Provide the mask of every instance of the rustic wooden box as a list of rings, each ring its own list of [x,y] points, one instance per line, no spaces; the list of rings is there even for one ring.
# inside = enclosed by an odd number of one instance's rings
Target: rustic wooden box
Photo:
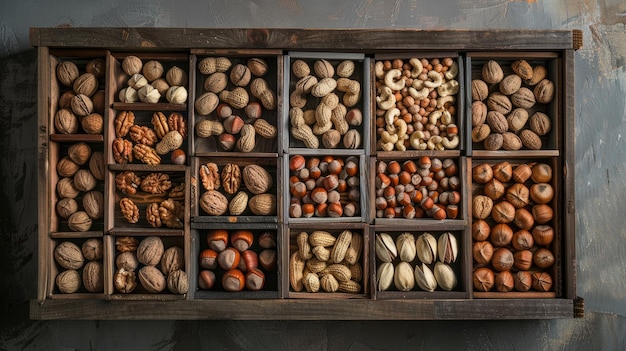
[[[126,28],[91,29],[57,28],[31,30],[31,43],[39,49],[39,183],[42,189],[39,199],[39,269],[38,300],[31,303],[31,317],[35,319],[294,319],[524,319],[581,317],[584,311],[582,300],[576,296],[574,196],[574,52],[582,43],[579,31],[451,31],[385,30],[182,29]],[[482,161],[492,164],[504,160],[514,163],[548,162],[552,166],[555,195],[551,203],[556,236],[550,247],[555,256],[555,264],[547,270],[552,274],[553,285],[549,292],[479,292],[473,288],[472,227],[472,198],[484,190],[482,186],[472,182],[472,166]],[[414,57],[430,59],[450,57],[459,69],[455,107],[459,146],[448,150],[378,150],[378,126],[376,64],[381,61]],[[471,139],[471,83],[484,63],[493,58],[505,67],[520,58],[546,66],[556,88],[553,102],[536,108],[551,115],[552,131],[543,138],[541,150],[487,151]],[[199,61],[208,57],[227,57],[238,64],[258,56],[269,62],[268,84],[276,89],[277,109],[261,115],[277,128],[277,138],[259,144],[250,152],[224,152],[214,140],[198,140],[194,126],[207,116],[197,115],[193,103],[203,91],[203,76],[196,67]],[[354,57],[361,83],[363,122],[358,128],[363,141],[358,149],[309,149],[290,137],[289,96],[295,83],[290,69],[292,60],[302,59],[310,62],[323,58],[335,63]],[[376,218],[376,162],[418,160],[423,157],[455,160],[459,170],[460,202],[456,220]],[[438,236],[451,231],[459,242],[459,254],[453,268],[458,275],[457,286],[450,292],[376,291],[375,234],[386,231],[396,236],[405,231],[419,234],[428,231]],[[205,232],[212,229],[251,230],[258,236],[263,230],[277,233],[277,270],[271,273],[263,291],[232,293],[199,289],[199,254],[206,246]],[[292,292],[289,285],[289,255],[294,252],[296,235],[301,231],[326,230],[336,235],[346,229],[362,232],[364,241],[362,254],[363,282],[360,294]],[[290,159],[295,156],[357,158],[359,163],[360,214],[353,218],[290,218]],[[168,247],[174,245],[183,248],[189,285],[187,294],[149,293],[140,289],[130,294],[120,294],[113,288],[117,238],[127,236],[142,238],[153,235],[161,237]],[[203,191],[198,166],[210,161],[222,166],[230,162],[263,165],[274,178],[271,193],[276,196],[276,215],[205,216],[197,204]],[[95,185],[104,195],[104,214],[85,232],[71,232],[54,207],[59,198],[56,187],[60,177],[55,166],[73,143],[86,142],[92,150],[104,153],[106,176]],[[55,68],[60,60],[72,60],[82,69],[93,57],[105,60],[105,73],[97,82],[103,96],[103,132],[99,135],[55,133],[54,118],[64,88],[56,81]],[[131,111],[136,115],[135,124],[150,127],[153,113],[182,114],[188,131],[181,147],[187,159],[177,165],[167,152],[156,166],[138,162],[117,163],[113,156],[116,115],[122,111]],[[147,194],[136,196],[142,216],[137,224],[129,224],[120,216],[119,201],[123,195],[116,189],[115,175],[127,171],[139,174],[166,173],[185,189],[182,228],[152,228],[145,219],[146,203],[166,198]],[[161,60],[165,70],[175,65],[188,72],[187,101],[181,105],[160,100],[157,104],[120,102],[119,93],[129,77],[121,70],[121,61],[130,54],[145,60]],[[60,294],[53,281],[59,269],[54,260],[53,249],[61,241],[83,242],[89,238],[104,239],[104,292]]]

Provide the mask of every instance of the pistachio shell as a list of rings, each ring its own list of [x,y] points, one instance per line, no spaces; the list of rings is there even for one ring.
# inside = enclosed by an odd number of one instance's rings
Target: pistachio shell
[[[394,242],[392,238],[389,234],[385,233],[378,233],[376,237],[375,243],[376,255],[380,261],[385,262],[390,262],[394,260],[397,255],[397,250]]]
[[[437,282],[433,273],[427,265],[422,262],[421,267],[419,264],[415,266],[415,271],[414,271],[416,282],[419,288],[426,291],[433,292],[437,286]]]
[[[416,255],[415,236],[409,232],[400,234],[396,240],[396,247],[398,251],[399,256],[402,261],[408,262],[412,262]]]
[[[457,285],[457,280],[456,276],[454,272],[450,266],[446,264],[441,262],[436,262],[434,270],[434,275],[440,288],[444,290],[449,291],[453,289]]]
[[[380,291],[388,290],[393,282],[394,274],[394,268],[393,264],[389,262],[384,263],[380,264],[377,270],[377,289]]]
[[[436,261],[437,255],[437,241],[432,234],[428,233],[424,233],[418,237],[416,244],[417,255],[420,261],[426,264],[430,264]]]
[[[395,267],[394,278],[394,284],[398,290],[403,291],[409,291],[413,289],[415,285],[415,278],[413,270],[411,266],[408,262],[401,262]]]
[[[457,258],[458,252],[458,247],[456,237],[451,233],[447,232],[439,237],[438,246],[438,253],[440,262],[448,263],[455,262]]]

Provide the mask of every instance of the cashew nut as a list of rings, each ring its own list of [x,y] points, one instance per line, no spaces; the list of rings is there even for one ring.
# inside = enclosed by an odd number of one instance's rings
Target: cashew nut
[[[459,91],[459,85],[458,81],[454,80],[451,80],[443,84],[437,88],[437,91],[439,95],[440,96],[456,95]]]
[[[453,149],[459,146],[459,139],[458,135],[454,135],[451,139],[449,139],[446,137],[442,138],[441,144],[447,149]]]
[[[438,149],[436,145],[441,143],[442,141],[442,137],[441,137],[437,135],[430,137],[427,142],[427,147],[429,150],[433,150]]]
[[[452,123],[452,116],[449,111],[445,110],[442,113],[441,119],[440,120],[443,125],[448,125]]]
[[[404,143],[404,140],[399,140],[399,141],[395,143],[395,147],[397,151],[406,151],[406,147]]]
[[[389,87],[385,86],[382,91],[380,95],[376,98],[378,107],[383,110],[388,110],[393,107],[394,107],[396,103],[396,99],[395,96],[392,91]]]
[[[385,121],[387,125],[391,126],[396,118],[400,116],[400,110],[397,108],[392,108],[388,110],[387,111],[385,115]]]
[[[443,81],[443,77],[439,72],[432,70],[428,72],[428,77],[433,81],[424,81],[424,85],[429,88],[436,88],[442,85]]]
[[[449,96],[438,97],[437,100],[437,108],[440,109],[444,109],[448,107],[446,106],[453,104],[455,101],[455,97],[451,95],[447,95]]]
[[[442,115],[442,112],[440,111],[434,111],[430,114],[429,119],[429,123],[433,125],[436,125],[438,119],[440,119]]]
[[[430,92],[428,88],[424,87],[420,90],[418,90],[414,87],[410,87],[408,90],[410,95],[417,101],[419,101],[424,100],[427,96],[428,98],[429,92]]]
[[[413,149],[420,150],[426,150],[427,146],[427,145],[424,141],[425,137],[424,133],[421,131],[416,131],[411,134],[411,135],[409,139],[410,144]]]
[[[444,74],[444,76],[447,80],[451,80],[455,78],[457,76],[458,72],[458,65],[456,61],[453,61],[452,65],[449,68]]]
[[[401,77],[403,72],[399,69],[390,69],[386,74],[384,79],[385,85],[393,90],[398,91],[404,88],[406,82],[402,79],[394,80]]]
[[[398,135],[396,134],[392,134],[385,130],[381,134],[381,140],[386,143],[391,143],[393,144],[397,142],[398,140]]]
[[[394,144],[392,143],[382,143],[381,142],[380,147],[383,151],[392,151],[394,147]]]
[[[421,60],[420,60],[416,58],[412,58],[409,60],[409,64],[413,67],[411,71],[411,77],[413,78],[417,78],[418,75],[422,73],[423,67]]]
[[[384,65],[382,61],[377,61],[375,64],[375,74],[376,78],[382,79],[384,75]]]

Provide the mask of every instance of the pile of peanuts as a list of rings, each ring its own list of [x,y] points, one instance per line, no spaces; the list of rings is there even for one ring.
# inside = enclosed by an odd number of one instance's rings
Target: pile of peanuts
[[[458,74],[458,64],[451,58],[447,57],[442,59],[436,58],[430,60],[414,58],[407,60],[396,59],[392,61],[377,61],[375,65],[376,87],[377,94],[376,99],[377,106],[376,117],[377,149],[385,151],[404,151],[408,148],[418,150],[435,150],[456,149],[459,145],[459,131],[455,121],[456,117],[456,96],[459,91],[459,82],[455,79]]]

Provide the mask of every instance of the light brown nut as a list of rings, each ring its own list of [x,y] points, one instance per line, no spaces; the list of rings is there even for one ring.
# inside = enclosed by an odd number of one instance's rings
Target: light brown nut
[[[409,291],[413,289],[415,285],[415,277],[413,269],[408,262],[402,261],[395,267],[394,278],[394,284],[396,288],[400,291]]]
[[[210,75],[205,79],[204,84],[204,90],[211,93],[218,94],[227,87],[228,83],[228,78],[225,73],[217,72]]]
[[[129,198],[124,198],[120,200],[119,204],[121,212],[125,219],[130,223],[137,223],[139,220],[139,210],[135,203]]]
[[[482,68],[482,76],[484,81],[491,84],[498,83],[503,79],[504,75],[501,66],[497,62],[493,60],[489,60]]]
[[[524,83],[530,86],[534,86],[540,82],[542,80],[547,77],[547,71],[545,67],[540,65],[537,65],[533,67],[533,74],[531,79],[525,80],[524,79]]]
[[[143,65],[142,72],[146,79],[150,81],[156,80],[162,76],[164,71],[163,66],[159,61],[155,60],[149,60]]]
[[[70,230],[83,232],[88,231],[91,227],[92,223],[92,219],[89,217],[85,211],[77,211],[71,215],[68,219],[68,225]]]
[[[235,87],[232,91],[224,90],[219,93],[219,100],[228,104],[232,107],[236,109],[242,109],[248,104],[249,100],[249,96],[248,91],[241,87]]]
[[[350,245],[347,250],[345,257],[345,261],[351,265],[357,265],[359,260],[361,256],[363,244],[363,235],[357,232],[353,232]]]
[[[487,105],[490,110],[499,112],[504,115],[506,115],[511,111],[512,107],[512,99],[518,95],[522,89],[520,88],[517,93],[512,95],[511,98],[499,92],[495,92],[489,95],[487,101]],[[515,105],[519,107],[525,107],[521,106]]]
[[[112,143],[113,155],[115,162],[119,164],[132,163],[133,161],[133,146],[131,141],[124,139],[120,138],[116,138]]]
[[[186,137],[187,133],[187,127],[186,122],[184,117],[181,113],[177,112],[174,112],[169,115],[168,120],[167,120],[170,131],[177,131],[181,135],[183,139]]]
[[[158,293],[164,290],[166,286],[166,282],[165,278],[161,272],[157,268],[153,266],[145,266],[139,270],[138,274],[139,280],[141,284],[148,292],[153,293]]]
[[[324,268],[321,272],[321,274],[331,274],[336,278],[338,282],[346,282],[351,280],[351,273],[350,269],[346,266],[342,264],[331,264]]]
[[[57,213],[63,218],[67,219],[67,218],[78,210],[78,205],[75,199],[71,198],[63,198],[58,201],[57,200],[56,209]]]
[[[88,191],[83,197],[82,203],[85,211],[91,219],[99,219],[103,217],[104,211],[104,196],[102,192],[98,191]]]
[[[100,151],[96,151],[92,153],[89,162],[89,170],[97,180],[104,180],[105,172],[104,153]]]
[[[416,246],[416,250],[417,256],[420,261],[425,264],[431,264],[437,260],[437,241],[433,235],[429,233],[424,233],[417,237]]]
[[[377,258],[382,262],[392,262],[397,256],[397,249],[394,241],[392,237],[387,233],[377,233],[375,240],[375,253]]]
[[[343,143],[345,148],[350,149],[354,149],[358,148],[361,144],[361,135],[358,130],[354,129],[349,129],[343,138]]]
[[[96,186],[97,182],[89,170],[85,169],[79,169],[75,174],[73,178],[74,180],[74,185],[77,190],[85,192],[92,190]]]
[[[448,291],[452,290],[457,284],[457,279],[455,274],[453,270],[450,266],[446,264],[441,262],[436,262],[434,270],[434,275],[439,287],[443,290]]]
[[[241,215],[246,210],[249,196],[245,191],[240,191],[230,200],[228,208],[231,215]]]
[[[511,112],[506,118],[508,125],[508,129],[513,132],[516,132],[524,128],[528,119],[529,115],[527,110],[522,108],[514,108]]]
[[[530,80],[533,76],[533,69],[529,63],[525,60],[517,60],[512,63],[511,67],[514,72],[521,78],[525,80]]]
[[[124,293],[130,293],[134,291],[137,285],[136,279],[136,275],[134,271],[127,270],[123,268],[119,268],[116,272],[114,276],[114,285],[117,292]]]
[[[522,87],[515,93],[510,96],[511,102],[514,106],[529,109],[535,105],[536,101],[534,93],[529,89],[525,87]]]
[[[209,190],[202,195],[199,202],[201,208],[208,214],[214,216],[221,216],[227,211],[228,207],[228,200],[223,194],[216,190]]]
[[[506,95],[510,95],[516,92],[520,88],[522,83],[522,79],[516,74],[512,74],[508,75],[500,82],[499,87],[500,92]]]
[[[197,97],[194,105],[196,112],[200,115],[208,115],[215,110],[218,105],[220,100],[215,93],[209,91]]]
[[[65,134],[73,134],[78,131],[79,123],[77,116],[70,110],[65,108],[62,108],[57,111],[55,115],[54,122],[55,128],[58,133]]]
[[[302,281],[303,285],[306,291],[310,293],[315,293],[319,291],[320,287],[320,281],[318,275],[314,273],[307,273],[303,275]]]
[[[146,126],[133,125],[129,130],[129,135],[131,139],[134,142],[138,144],[142,144],[150,146],[154,146],[158,142],[158,138],[154,131],[150,128]]]
[[[533,93],[537,102],[546,104],[551,102],[553,100],[555,93],[555,87],[552,81],[547,79],[543,79],[534,87]]]
[[[314,231],[310,234],[309,239],[311,245],[316,246],[329,247],[334,245],[337,239],[335,236],[326,231],[318,230],[320,231]]]
[[[248,85],[250,81],[251,77],[251,73],[249,69],[246,65],[242,64],[236,64],[231,68],[230,73],[230,80],[235,86],[239,86],[244,87]]]
[[[198,137],[206,138],[215,135],[220,135],[221,138],[224,132],[224,128],[223,124],[219,121],[209,120],[203,120],[196,124],[196,133]],[[230,134],[225,134],[228,135]]]
[[[248,68],[252,74],[258,77],[264,76],[267,72],[269,68],[269,66],[266,61],[260,58],[252,58],[248,60],[247,65]]]
[[[168,125],[166,116],[161,112],[155,112],[152,117],[151,121],[154,128],[154,130],[156,134],[159,138],[163,138],[169,131],[169,125]]]
[[[256,144],[255,138],[256,134],[255,127],[250,124],[245,124],[241,129],[240,134],[240,138],[236,141],[236,146],[240,151],[245,152],[251,152],[254,148]]]
[[[302,280],[303,276],[303,272],[305,267],[305,262],[299,255],[298,251],[296,251],[291,254],[289,262],[289,279],[290,285],[293,290],[297,292],[302,291],[304,287]]]
[[[269,172],[264,168],[257,165],[252,164],[245,166],[241,174],[242,178],[247,190],[253,194],[259,194],[267,192],[273,185],[273,179]]]
[[[341,263],[344,259],[349,246],[350,246],[352,238],[352,232],[349,230],[344,230],[339,234],[335,243],[331,251],[330,260],[335,263]]]
[[[487,98],[488,94],[488,87],[486,83],[482,80],[478,79],[474,79],[471,84],[472,100],[473,101],[483,101]]]
[[[62,267],[66,269],[78,269],[82,267],[84,263],[84,258],[81,250],[79,246],[72,242],[64,241],[59,244],[55,247],[54,254],[55,261]]]
[[[357,282],[353,280],[348,280],[350,281],[340,282],[339,283],[338,291],[346,293],[351,293],[356,294],[360,293],[362,289],[361,285]]]
[[[136,252],[139,241],[136,238],[127,236],[128,237],[117,237],[115,242],[116,248],[117,251],[122,253],[125,252]]]
[[[94,293],[101,292],[104,290],[104,275],[103,264],[99,261],[91,261],[86,264],[83,270],[82,278],[83,280],[83,284],[87,291]]]
[[[266,193],[264,194],[259,194],[252,197],[249,201],[249,208],[255,215],[264,216],[274,215],[276,211],[276,196],[273,194]]]
[[[396,239],[396,247],[398,251],[398,255],[401,261],[408,262],[412,262],[415,258],[417,253],[416,248],[416,240],[413,234],[408,232],[401,233]]]
[[[183,138],[181,134],[176,130],[172,130],[167,133],[163,136],[161,140],[155,147],[156,153],[160,155],[164,155],[181,147],[183,143]]]
[[[316,74],[319,78],[332,78],[335,72],[334,68],[330,62],[324,59],[319,59],[321,60],[316,60],[314,63],[314,67],[313,67]]]
[[[354,61],[350,60],[345,60],[341,62],[340,62],[337,67],[336,72],[339,77],[347,78],[351,76],[354,73],[355,69],[355,65]]]
[[[143,64],[140,58],[136,56],[130,55],[124,58],[122,62],[122,68],[125,73],[129,75],[131,75],[142,72]]]
[[[493,132],[498,133],[505,133],[508,129],[508,123],[505,116],[501,113],[496,111],[489,111],[486,117],[486,121],[490,127]]]
[[[163,242],[160,237],[153,236],[149,236],[141,240],[137,248],[137,258],[140,263],[151,266],[156,266],[161,260],[162,256],[164,252],[164,247]]]
[[[189,285],[187,273],[180,269],[174,271],[167,275],[167,287],[170,292],[174,294],[187,294]]]
[[[75,187],[74,182],[72,178],[62,178],[57,184],[56,188],[58,194],[60,198],[75,198],[79,195],[80,191]]]
[[[83,94],[76,94],[72,99],[70,104],[71,108],[75,115],[82,117],[86,116],[93,111],[93,103],[91,99],[87,96]]]
[[[223,186],[224,190],[227,194],[234,194],[238,191],[242,181],[242,177],[240,168],[237,164],[231,163],[227,163],[223,168],[221,174],[221,182]]]
[[[539,136],[545,135],[549,133],[551,129],[551,120],[549,116],[544,113],[540,112],[535,112],[530,118],[529,126],[531,130]]]
[[[82,118],[81,122],[81,126],[87,134],[101,134],[103,129],[104,124],[104,120],[102,115],[98,113],[90,113],[90,114]]]
[[[502,145],[502,149],[509,151],[515,151],[521,149],[522,145],[521,139],[515,134],[511,132],[505,132],[501,134],[503,139]]]
[[[478,195],[473,198],[472,203],[472,209],[473,217],[479,219],[484,219],[488,217],[491,213],[493,206],[493,200],[485,195]]]
[[[184,252],[179,246],[173,246],[165,250],[161,259],[161,270],[166,276],[173,272],[184,268]]]
[[[183,86],[187,85],[188,80],[188,76],[186,71],[181,68],[176,66],[172,66],[166,73],[166,80],[170,86]]]
[[[472,141],[476,143],[484,141],[490,134],[491,133],[491,129],[488,124],[484,123],[478,126],[477,126],[472,129]]]
[[[56,75],[58,79],[62,84],[66,86],[71,87],[73,83],[79,76],[79,71],[77,66],[74,62],[70,61],[62,61],[57,65],[56,70]]]
[[[322,246],[314,246],[311,251],[312,251],[313,255],[320,261],[326,262],[330,259],[330,255],[331,251],[327,248]]]
[[[64,157],[60,159],[57,163],[56,170],[57,168],[57,173],[62,177],[71,177],[77,172],[80,167],[80,166],[73,161],[71,159],[69,156],[64,156]]]
[[[537,134],[532,131],[528,129],[527,129],[520,131],[519,138],[520,138],[523,145],[525,147],[531,150],[537,150],[541,149],[542,145],[542,142],[540,138]]]
[[[486,104],[481,101],[474,101],[472,104],[471,108],[472,124],[473,128],[481,125],[485,122],[488,110]]]
[[[89,73],[83,73],[73,82],[72,87],[76,94],[83,94],[90,97],[97,91],[98,87],[98,80],[93,74]]]
[[[257,118],[253,124],[254,126],[255,133],[265,138],[271,139],[277,137],[277,128],[269,123],[267,120],[261,118]]]
[[[56,277],[55,280],[56,285],[61,293],[68,294],[74,293],[78,291],[81,285],[81,276],[76,270],[72,269],[68,269],[59,273]]]
[[[484,145],[485,149],[492,151],[494,151],[498,150],[502,148],[503,142],[503,138],[502,134],[496,133],[490,133],[484,141]]]
[[[161,163],[161,157],[156,153],[155,149],[146,145],[138,144],[133,147],[133,156],[138,160],[146,164],[151,165],[157,165]]]
[[[323,275],[320,279],[320,286],[323,291],[327,292],[332,293],[337,291],[339,287],[339,283],[336,278],[332,275],[330,274],[326,274],[328,275]]]
[[[199,171],[201,179],[202,184],[205,190],[215,190],[219,189],[221,184],[219,171],[217,163],[210,162],[201,166]]]

